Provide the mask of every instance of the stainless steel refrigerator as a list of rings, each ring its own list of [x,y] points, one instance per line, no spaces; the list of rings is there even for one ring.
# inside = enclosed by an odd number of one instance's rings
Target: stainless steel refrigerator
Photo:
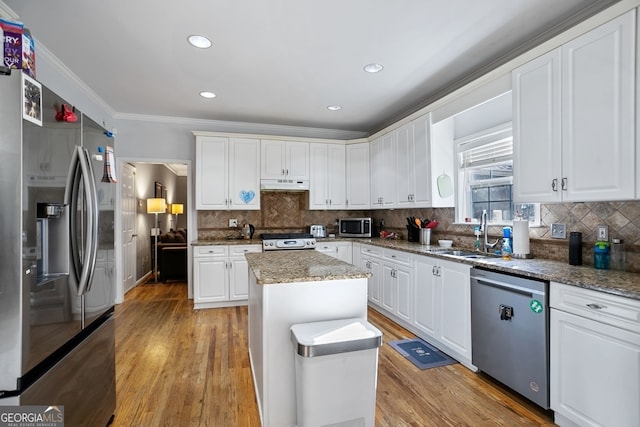
[[[115,287],[113,256],[114,246],[114,183],[102,182],[104,163],[98,148],[113,144],[103,128],[77,111],[67,102],[43,86],[40,92],[41,107],[29,100],[36,118],[41,120],[42,126],[23,118],[23,103],[27,102],[25,85],[18,69],[9,75],[0,75],[0,233],[0,405],[63,405],[66,425],[107,425],[115,412],[115,331],[113,318]],[[59,111],[72,111],[77,120],[64,120]]]

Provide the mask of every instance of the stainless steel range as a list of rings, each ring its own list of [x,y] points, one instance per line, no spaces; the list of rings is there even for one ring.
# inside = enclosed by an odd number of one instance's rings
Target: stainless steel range
[[[269,233],[260,235],[263,242],[263,251],[280,250],[292,250],[315,249],[316,245],[316,240],[313,235],[306,233],[278,233],[268,234]]]

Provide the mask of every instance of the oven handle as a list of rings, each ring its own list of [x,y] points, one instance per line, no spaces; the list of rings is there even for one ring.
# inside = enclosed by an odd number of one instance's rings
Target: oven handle
[[[484,285],[509,291],[531,297],[535,294],[541,296],[545,296],[545,291],[539,291],[503,282],[472,276],[472,283],[475,282],[480,285]]]

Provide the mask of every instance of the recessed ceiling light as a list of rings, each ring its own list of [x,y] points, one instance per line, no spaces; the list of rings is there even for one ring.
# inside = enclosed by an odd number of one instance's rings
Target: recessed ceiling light
[[[202,91],[201,93],[200,91],[200,96],[206,98],[214,98],[216,97],[215,93],[208,91]]]
[[[383,70],[383,65],[375,63],[371,63],[364,66],[364,70],[369,73],[377,73]]]
[[[192,35],[188,37],[188,39],[189,43],[195,47],[204,49],[207,48],[211,47],[212,43],[207,37],[199,35]]]
[[[331,106],[327,106],[327,109],[331,111],[337,111],[342,109],[343,108],[339,105],[329,105]]]

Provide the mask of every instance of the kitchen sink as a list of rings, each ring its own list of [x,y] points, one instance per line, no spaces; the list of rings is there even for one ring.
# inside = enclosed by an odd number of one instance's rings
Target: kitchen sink
[[[445,255],[449,255],[471,259],[476,258],[481,258],[492,257],[493,255],[491,254],[475,251],[460,250],[446,249],[442,250],[438,249],[439,250],[435,250],[429,251],[432,253]]]

